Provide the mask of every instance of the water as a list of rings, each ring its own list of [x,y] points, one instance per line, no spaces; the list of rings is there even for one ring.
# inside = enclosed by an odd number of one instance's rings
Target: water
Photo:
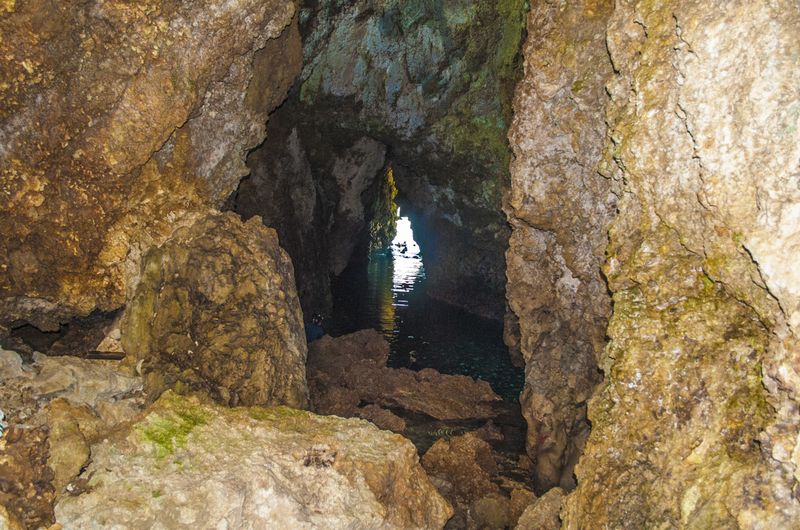
[[[372,253],[367,264],[348,268],[336,281],[333,288],[334,314],[326,324],[326,331],[333,335],[339,335],[367,328],[378,329],[391,346],[389,366],[415,369],[432,368],[447,374],[462,374],[487,381],[498,394],[509,402],[516,403],[523,386],[523,371],[513,366],[502,338],[502,324],[475,316],[463,310],[428,297],[425,293],[426,276],[423,261],[407,218],[398,220],[398,235],[390,248]]]

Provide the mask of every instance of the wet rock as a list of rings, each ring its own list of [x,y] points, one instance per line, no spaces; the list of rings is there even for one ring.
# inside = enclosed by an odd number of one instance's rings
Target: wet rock
[[[511,186],[503,205],[513,230],[507,254],[507,296],[510,312],[506,319],[506,341],[513,351],[520,350],[526,366],[525,388],[521,398],[523,413],[528,423],[527,451],[534,462],[537,485],[544,489],[557,485],[574,487],[573,468],[589,431],[584,404],[601,378],[596,363],[604,348],[610,300],[601,271],[615,199],[611,192],[611,182],[596,172],[606,139],[603,106],[606,101],[605,82],[612,74],[605,43],[605,26],[613,8],[613,1],[535,2],[528,16],[528,37],[524,47],[524,77],[517,86],[514,102],[514,119],[508,136],[515,156],[511,165]]]
[[[557,530],[561,528],[561,520],[559,515],[565,495],[565,492],[560,488],[553,488],[529,505],[519,519],[515,530]]]
[[[77,496],[61,498],[56,508],[57,521],[66,527],[99,528],[112,524],[128,528],[151,528],[156,522],[164,528],[184,528],[188,525],[271,528],[442,528],[453,511],[436,492],[419,465],[414,447],[400,436],[381,431],[361,420],[322,417],[288,408],[226,408],[201,404],[197,399],[180,397],[170,392],[163,395],[129,432],[94,447],[93,460],[86,473],[91,490]]]
[[[398,433],[402,433],[406,430],[407,424],[404,420],[390,411],[376,405],[368,405],[358,409],[355,414],[358,417],[370,421],[380,428],[386,430]]]
[[[178,382],[205,393],[224,404],[287,404],[303,408],[307,402],[305,371],[306,347],[302,317],[294,286],[291,261],[279,246],[274,230],[265,228],[257,217],[245,223],[232,213],[221,214],[212,212],[192,226],[180,229],[164,245],[148,252],[144,258],[142,279],[125,313],[122,324],[122,344],[128,354],[143,361],[147,372],[154,376],[148,382],[153,394]]]
[[[309,383],[313,402],[322,404],[328,410],[346,410],[347,405],[354,403],[353,391],[358,397],[359,401],[387,408],[397,408],[424,414],[440,420],[449,420],[493,417],[496,413],[491,404],[500,400],[487,382],[474,380],[466,376],[441,374],[434,369],[425,369],[418,372],[406,369],[396,369],[385,366],[388,359],[389,345],[376,330],[363,330],[356,333],[337,338],[327,336],[309,345],[308,370]]]
[[[448,439],[440,439],[426,452],[422,459],[422,464],[428,474],[450,483],[452,489],[451,500],[467,505],[489,494],[499,493],[499,487],[491,480],[498,470],[491,448],[488,443],[476,437],[470,433]]]
[[[4,3],[0,31],[2,35],[0,77],[9,81],[0,87],[0,125],[3,147],[0,157],[0,182],[6,192],[0,206],[0,265],[0,324],[22,319],[45,331],[53,331],[73,316],[117,309],[124,304],[127,290],[137,284],[141,254],[168,239],[175,229],[191,221],[198,211],[220,206],[248,171],[242,163],[248,150],[263,141],[268,113],[280,103],[301,65],[294,2],[283,0],[208,0],[157,0],[140,9],[123,2]]]

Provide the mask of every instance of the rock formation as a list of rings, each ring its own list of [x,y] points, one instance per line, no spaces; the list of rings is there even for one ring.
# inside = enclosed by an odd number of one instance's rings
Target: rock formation
[[[257,217],[243,224],[233,213],[211,214],[190,226],[177,230],[172,238],[144,255],[142,277],[128,306],[122,324],[122,345],[127,353],[145,362],[151,392],[180,382],[196,390],[203,390],[220,402],[233,405],[282,404],[303,408],[308,401],[305,377],[306,346],[300,309],[295,290],[291,262],[279,246],[275,232],[263,226]]]
[[[262,142],[268,113],[282,101],[301,64],[294,2],[283,0],[221,2],[214,0],[163,0],[141,5],[124,2],[5,2],[0,9],[0,51],[5,59],[0,66],[0,144],[0,182],[3,188],[0,203],[0,324],[7,326],[19,319],[51,331],[73,316],[120,308],[125,302],[127,289],[137,284],[141,253],[167,239],[176,228],[192,222],[194,212],[221,205],[248,170],[243,164],[246,151]]]
[[[206,527],[251,528],[442,528],[453,510],[437,493],[420,467],[414,446],[400,436],[381,431],[361,420],[322,417],[284,407],[231,409],[201,404],[198,400],[165,393],[151,410],[124,435],[95,446],[92,463],[86,471],[89,489],[80,495],[63,497],[56,507],[56,519],[67,528],[103,528],[111,524],[133,529],[151,528],[155,523],[164,528]]]
[[[571,468],[586,436],[583,408],[601,369],[605,377],[590,402],[588,416],[593,430],[577,468],[578,489],[567,498],[563,513],[565,528],[607,527],[789,527],[800,518],[796,499],[797,433],[797,294],[795,284],[797,186],[797,41],[800,13],[794,4],[698,3],[677,0],[657,4],[631,1],[539,4],[531,9],[525,55],[526,72],[515,101],[517,113],[510,136],[516,157],[506,209],[514,229],[508,257],[511,344],[518,344],[528,364],[524,404],[530,427],[529,446],[541,486],[570,485]],[[610,344],[602,350],[609,305],[598,269],[601,262],[613,299],[613,314],[607,328]]]
[[[795,3],[703,2],[674,1],[657,4],[619,1],[608,24],[607,43],[615,73],[607,85],[610,98],[606,118],[610,128],[601,170],[613,180],[620,196],[619,213],[612,225],[605,273],[614,299],[614,313],[609,326],[610,343],[600,363],[607,377],[588,408],[593,430],[577,470],[578,489],[568,498],[564,512],[566,528],[592,526],[793,527],[800,518],[800,503],[796,500],[798,455],[798,322],[797,243],[800,233],[794,219],[800,203],[797,166],[800,155],[798,102],[800,11]]]
[[[507,296],[511,312],[506,331],[508,345],[520,349],[526,364],[526,383],[521,399],[528,426],[528,452],[536,463],[535,476],[540,487],[574,487],[573,469],[589,431],[585,403],[602,376],[597,369],[597,361],[603,349],[610,304],[601,271],[607,239],[606,235],[615,200],[610,192],[610,181],[597,173],[605,136],[603,107],[606,97],[603,86],[611,72],[604,41],[606,23],[613,7],[609,1],[536,3],[528,18],[529,35],[524,46],[524,77],[518,86],[514,102],[515,115],[509,135],[514,154],[510,189],[504,204],[513,230],[507,254]]]
[[[338,2],[325,0],[303,7],[301,17],[305,62],[298,89],[278,112],[269,134],[282,139],[279,144],[265,143],[266,156],[256,151],[248,161],[254,175],[268,175],[274,180],[290,182],[276,174],[304,175],[279,191],[291,198],[317,188],[318,211],[312,216],[313,204],[305,198],[302,219],[313,226],[301,244],[294,243],[298,229],[292,225],[298,213],[275,217],[273,184],[261,192],[259,184],[244,182],[235,210],[273,219],[296,263],[340,264],[339,257],[327,258],[336,248],[325,243],[327,234],[336,234],[337,197],[344,191],[339,178],[328,171],[336,157],[365,135],[387,146],[405,215],[413,215],[416,235],[425,255],[431,294],[481,314],[501,320],[504,310],[504,254],[508,233],[500,207],[503,187],[508,178],[509,151],[505,134],[511,115],[510,101],[517,70],[516,59],[524,25],[522,0],[489,3],[376,1]],[[301,294],[323,301],[325,284],[302,285]],[[335,274],[338,266],[328,267]]]
[[[492,417],[497,414],[492,404],[500,400],[487,382],[460,375],[446,375],[432,369],[413,371],[408,369],[387,367],[389,343],[376,330],[363,330],[355,333],[336,338],[326,336],[309,345],[308,362],[308,379],[314,410],[322,414],[335,414],[345,416],[376,417],[377,410],[358,408],[363,403],[424,414],[432,418],[443,420],[454,420]],[[402,425],[384,413],[380,413],[385,425]]]

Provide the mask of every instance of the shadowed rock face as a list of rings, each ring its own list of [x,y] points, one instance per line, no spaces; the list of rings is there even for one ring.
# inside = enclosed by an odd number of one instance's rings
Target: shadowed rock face
[[[294,286],[291,261],[279,245],[274,230],[264,227],[257,217],[243,224],[236,215],[215,213],[189,227],[177,230],[170,240],[145,254],[141,280],[127,308],[121,326],[123,347],[128,354],[144,361],[149,389],[154,395],[178,381],[208,394],[218,401],[229,405],[281,404],[302,408],[308,403],[305,373],[306,349],[302,315]]]
[[[543,490],[553,486],[574,487],[573,468],[589,431],[585,403],[601,376],[596,366],[603,349],[610,302],[600,270],[603,262],[608,228],[615,201],[610,192],[610,180],[596,172],[605,139],[603,108],[606,98],[603,86],[611,72],[604,41],[606,23],[612,11],[612,2],[585,1],[568,3],[537,3],[528,16],[529,33],[525,48],[525,76],[518,86],[514,102],[515,114],[509,136],[514,154],[511,170],[511,185],[504,206],[513,230],[507,254],[507,296],[510,312],[506,322],[506,341],[512,349],[519,349],[526,363],[526,384],[521,400],[529,428],[527,450],[536,463],[536,481]]]
[[[325,235],[334,233],[337,198],[342,192],[341,184],[328,169],[347,147],[344,139],[355,141],[366,135],[386,145],[405,215],[414,215],[415,234],[425,254],[430,294],[499,320],[504,314],[505,250],[509,232],[500,208],[503,189],[508,179],[509,151],[505,133],[511,118],[510,100],[517,72],[516,59],[523,30],[524,2],[520,0],[496,2],[411,2],[392,0],[346,2],[323,0],[306,3],[301,12],[305,65],[295,95],[277,112],[276,135],[286,139],[282,155],[274,143],[263,146],[269,157],[254,153],[248,161],[254,176],[297,172],[291,163],[284,169],[273,161],[295,160],[298,145],[311,164],[299,164],[305,177],[281,192],[289,197],[315,184],[319,211],[312,217],[310,233],[302,234],[304,245],[288,245],[294,262],[328,264],[328,255],[337,251],[324,243]],[[292,215],[275,217],[274,194],[245,183],[234,208],[248,215],[259,214],[274,220],[284,241],[282,225],[295,221]],[[300,292],[327,289],[323,284],[304,286],[301,281]],[[279,131],[278,121],[293,125]],[[287,234],[286,240],[296,239],[298,235]],[[325,300],[325,292],[315,298]]]
[[[0,9],[1,54],[6,58],[0,66],[0,99],[0,185],[0,230],[5,234],[0,244],[0,325],[22,318],[44,329],[57,329],[59,321],[97,309],[110,310],[124,305],[126,289],[136,284],[141,253],[166,239],[176,227],[192,222],[193,212],[220,205],[247,172],[243,162],[246,151],[262,142],[267,114],[280,103],[300,66],[300,48],[293,2],[282,0],[253,1],[165,0],[132,4],[128,2],[5,2]]]

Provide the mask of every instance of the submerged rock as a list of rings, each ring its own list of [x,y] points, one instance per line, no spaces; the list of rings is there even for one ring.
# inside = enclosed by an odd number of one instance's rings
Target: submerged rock
[[[287,408],[227,408],[201,404],[197,399],[180,397],[168,391],[128,433],[93,447],[93,461],[86,472],[89,490],[80,495],[62,498],[56,507],[56,520],[67,528],[102,528],[112,525],[131,529],[168,528],[362,528],[442,528],[452,513],[450,506],[439,496],[420,467],[414,447],[402,437],[379,430],[362,420],[325,417]]]
[[[174,237],[145,255],[141,281],[125,313],[122,324],[122,344],[128,354],[144,361],[149,389],[155,394],[178,381],[225,404],[285,404],[303,408],[307,402],[305,371],[306,347],[302,317],[295,289],[291,261],[279,246],[274,230],[265,228],[257,217],[244,223],[233,213],[220,214],[212,212],[191,226],[177,230]]]
[[[389,354],[389,344],[376,330],[363,330],[352,334],[336,338],[327,336],[309,345],[308,377],[312,400],[318,412],[356,415],[355,407],[360,401],[388,408],[397,408],[424,414],[436,419],[451,420],[493,417],[497,414],[492,404],[501,400],[486,382],[459,375],[444,375],[433,369],[427,369],[417,372],[407,369],[390,368],[385,365]]]

